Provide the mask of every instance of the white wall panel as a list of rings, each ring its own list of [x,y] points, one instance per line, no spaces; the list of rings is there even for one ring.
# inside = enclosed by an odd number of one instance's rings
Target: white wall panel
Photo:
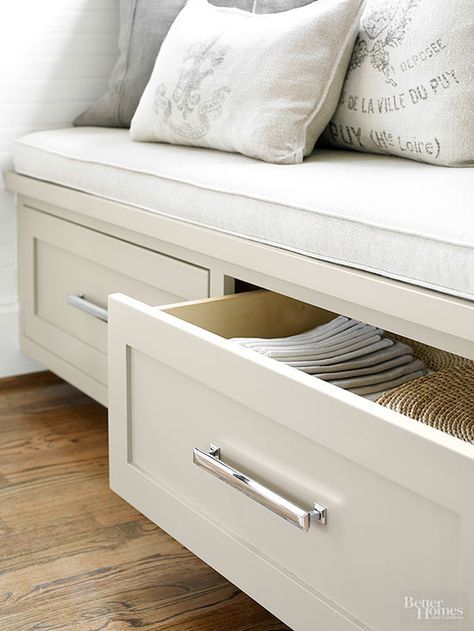
[[[11,148],[16,139],[33,131],[69,125],[74,117],[90,103],[106,90],[108,77],[117,55],[118,0],[16,0],[0,3],[0,172],[11,168]],[[35,365],[20,354],[17,343],[18,316],[16,290],[16,247],[14,197],[4,190],[0,179],[0,376],[19,373],[34,369]]]
[[[12,104],[23,103],[27,100],[29,105],[44,102],[56,102],[67,94],[70,100],[76,100],[89,101],[96,98],[103,93],[104,87],[104,82],[102,77],[82,78],[79,82],[76,77],[66,77],[64,78],[57,78],[52,84],[47,79],[7,80],[0,85],[0,101],[2,105],[7,104]]]
[[[103,80],[108,74],[116,58],[116,53],[92,55],[85,51],[83,55],[70,56],[61,54],[55,56],[47,55],[38,56],[30,55],[17,56],[13,64],[0,59],[0,76],[5,80],[11,79],[16,80],[21,77],[20,81],[35,80],[48,81],[51,86],[60,78],[86,80],[94,77]]]

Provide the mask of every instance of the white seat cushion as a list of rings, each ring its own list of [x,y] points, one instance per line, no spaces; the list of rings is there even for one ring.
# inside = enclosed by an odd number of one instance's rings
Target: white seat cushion
[[[452,169],[422,164],[398,158],[331,150],[319,150],[303,163],[296,165],[276,165],[263,163],[240,155],[196,148],[131,142],[127,130],[95,128],[78,128],[39,132],[26,136],[15,144],[14,163],[17,172],[157,213],[320,259],[372,272],[474,301],[474,242],[473,181],[471,169]]]

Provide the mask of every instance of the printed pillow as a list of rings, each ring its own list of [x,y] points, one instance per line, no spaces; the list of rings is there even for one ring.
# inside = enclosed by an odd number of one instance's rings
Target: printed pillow
[[[472,38],[474,23],[474,0],[368,0],[362,18],[359,33],[337,110],[324,135],[324,140],[335,146],[373,153],[391,154],[437,165],[454,166],[472,166],[474,157],[473,100],[474,61],[472,55]]]
[[[82,126],[129,127],[139,101],[151,75],[161,45],[172,23],[187,0],[120,0],[120,11],[119,57],[109,79],[109,91],[101,97],[74,120],[74,125]],[[253,0],[212,0],[213,4],[221,6],[229,6],[251,11],[253,6]]]
[[[363,0],[319,0],[308,5],[282,13],[260,15],[212,6],[205,0],[190,0],[174,23],[160,51],[150,81],[145,90],[131,125],[131,137],[138,141],[157,141],[206,147],[235,152],[274,163],[298,163],[311,152],[316,140],[327,124],[335,109],[355,39]]]

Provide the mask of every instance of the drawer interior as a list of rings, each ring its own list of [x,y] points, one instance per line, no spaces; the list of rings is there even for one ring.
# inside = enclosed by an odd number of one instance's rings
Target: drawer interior
[[[204,301],[197,301],[164,308],[163,311],[194,325],[227,339],[235,337],[283,337],[298,334],[325,323],[336,317],[334,313],[270,291],[262,290],[257,290]]]
[[[264,338],[285,337],[301,333],[328,322],[339,315],[315,306],[267,290],[255,290],[220,298],[166,307],[164,311],[187,322],[227,339],[237,337],[259,337]],[[429,373],[437,372],[456,363],[474,370],[474,362],[410,339],[400,337],[396,333],[385,331],[385,336],[407,344],[412,348],[414,357],[423,361]],[[472,426],[467,433],[463,430],[463,439],[472,442]],[[406,416],[410,416],[406,409],[398,410],[392,404],[392,408]],[[446,429],[440,425],[437,429]]]

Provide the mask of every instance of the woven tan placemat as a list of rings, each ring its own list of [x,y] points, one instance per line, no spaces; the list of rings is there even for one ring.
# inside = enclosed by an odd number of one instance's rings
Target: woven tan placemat
[[[459,362],[448,360],[451,366],[442,370],[414,380],[385,393],[378,399],[377,403],[466,441],[474,443],[474,362],[467,359]]]
[[[449,352],[434,348],[425,344],[391,333],[386,333],[387,337],[404,343],[408,345],[413,349],[413,353],[415,357],[423,361],[427,369],[433,371],[440,371],[451,367],[465,365],[470,365],[474,366],[474,361],[462,357]]]

